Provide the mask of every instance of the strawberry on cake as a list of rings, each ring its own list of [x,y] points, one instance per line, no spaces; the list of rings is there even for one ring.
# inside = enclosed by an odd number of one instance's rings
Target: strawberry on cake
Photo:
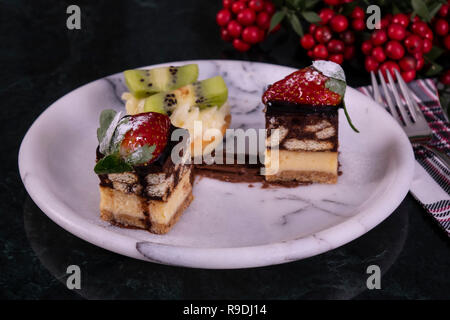
[[[296,71],[283,79],[271,85],[263,95],[262,100],[265,105],[265,116],[267,133],[265,159],[266,174],[265,179],[269,181],[296,181],[308,183],[315,182],[333,184],[337,182],[338,174],[338,108],[345,107],[343,99],[346,87],[344,70],[337,64],[329,61],[314,61],[312,66]],[[272,132],[276,132],[276,138],[271,138]],[[278,161],[275,166],[274,161]]]
[[[100,181],[100,214],[102,219],[119,226],[143,229],[159,234],[167,233],[193,200],[192,190],[193,176],[192,165],[185,163],[190,156],[187,144],[189,140],[187,130],[176,128],[172,125],[168,116],[160,113],[151,112],[122,117],[121,113],[117,113],[112,110],[104,110],[100,117],[100,127],[97,132],[99,143],[97,151],[97,161],[94,171],[98,174]],[[182,130],[184,134],[185,148],[179,148],[180,152],[176,157],[170,156],[177,142],[170,141],[171,134],[175,129]]]

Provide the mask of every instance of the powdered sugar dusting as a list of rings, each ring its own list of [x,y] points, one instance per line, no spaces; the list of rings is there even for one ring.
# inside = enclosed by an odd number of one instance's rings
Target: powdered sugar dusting
[[[324,75],[328,77],[340,80],[345,82],[346,80],[344,71],[340,65],[331,61],[319,60],[315,60],[317,61],[313,61],[313,67],[319,71]]]
[[[106,132],[104,137],[100,143],[99,147],[99,151],[103,154],[107,154],[109,151],[110,143],[113,138],[113,136],[115,132],[116,127],[118,126],[119,122],[122,118],[123,112],[118,112],[114,117],[109,126]]]

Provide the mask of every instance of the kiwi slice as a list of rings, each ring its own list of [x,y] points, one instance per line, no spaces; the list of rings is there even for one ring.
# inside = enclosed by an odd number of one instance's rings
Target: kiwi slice
[[[146,70],[128,70],[124,71],[124,75],[127,87],[136,98],[144,98],[159,92],[174,90],[197,80],[198,76],[198,65],[196,64],[183,65],[185,66],[176,67],[172,66],[168,67],[163,67]]]
[[[224,80],[220,75],[206,80],[199,81],[169,92],[162,92],[151,96],[145,99],[144,112],[160,112],[161,109],[170,114],[177,106],[187,104],[193,106],[197,106],[201,109],[216,106],[221,106],[227,101],[228,95],[228,90]]]

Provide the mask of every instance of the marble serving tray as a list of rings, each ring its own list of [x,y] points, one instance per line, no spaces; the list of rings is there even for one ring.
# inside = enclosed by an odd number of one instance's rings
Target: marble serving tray
[[[99,218],[99,202],[98,179],[93,170],[97,143],[96,132],[100,111],[106,108],[124,110],[124,102],[119,98],[126,89],[120,73],[93,82],[73,91],[52,104],[33,124],[23,140],[19,154],[19,165],[21,177],[30,196],[45,214],[67,231],[93,244],[123,255],[159,263],[200,268],[242,268],[278,264],[305,258],[336,248],[364,234],[381,222],[393,212],[407,194],[413,174],[414,158],[410,143],[402,130],[386,111],[369,98],[351,88],[347,89],[345,101],[353,122],[360,130],[359,134],[352,131],[341,112],[339,130],[341,175],[336,185],[312,185],[293,188],[263,188],[257,183],[250,189],[247,183],[230,183],[204,178],[196,180],[194,190],[195,199],[172,230],[167,235],[153,235],[146,231],[123,229],[110,225]],[[221,74],[228,85],[232,115],[231,128],[264,128],[263,106],[260,101],[265,87],[292,72],[292,68],[261,63],[218,60],[170,62],[163,65],[199,64],[200,72],[199,80]]]

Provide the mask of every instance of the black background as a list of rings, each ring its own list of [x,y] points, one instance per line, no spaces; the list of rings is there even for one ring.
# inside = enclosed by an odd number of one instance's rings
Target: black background
[[[212,270],[190,269],[157,265],[134,260],[108,252],[76,238],[50,221],[29,198],[19,177],[17,159],[20,143],[28,128],[41,112],[57,99],[85,83],[125,69],[164,62],[194,59],[234,59],[268,62],[300,68],[310,63],[298,44],[298,36],[283,30],[273,35],[261,46],[243,54],[235,51],[220,39],[214,16],[221,6],[220,0],[186,1],[137,0],[121,1],[0,1],[0,82],[2,157],[0,188],[0,297],[16,299],[142,298],[159,299],[295,299],[328,298],[336,299],[419,298],[450,298],[450,241],[409,194],[389,218],[364,236],[336,250],[301,261],[278,266],[241,270]],[[69,291],[65,286],[66,269],[71,263],[82,267],[82,290]],[[66,9],[69,4],[79,4],[82,14],[82,30],[69,32],[66,27]],[[378,264],[383,273],[381,290],[367,290],[365,282],[367,265]],[[369,84],[367,73],[348,63],[345,68],[350,86]]]

